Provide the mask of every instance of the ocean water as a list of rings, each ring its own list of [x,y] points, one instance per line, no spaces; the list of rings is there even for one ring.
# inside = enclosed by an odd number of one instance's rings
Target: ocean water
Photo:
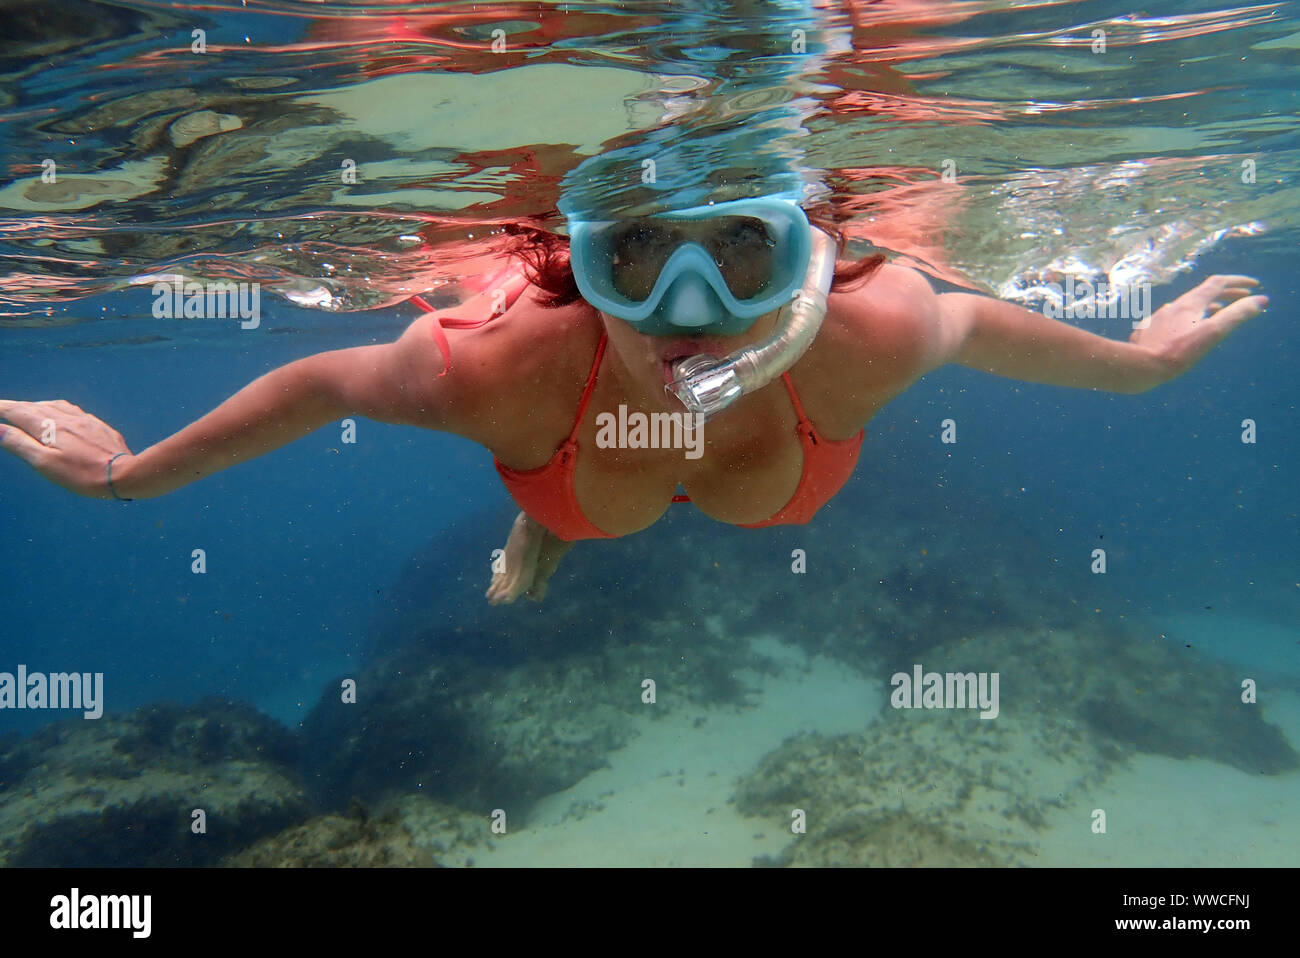
[[[75,497],[9,456],[0,461],[0,673],[102,673],[102,719],[60,709],[0,709],[0,861],[7,864],[859,865],[1300,865],[1300,568],[1294,316],[1300,157],[1294,120],[1300,19],[1291,8],[1190,3],[917,4],[657,3],[327,5],[269,2],[233,7],[77,0],[53,18],[42,4],[7,4],[0,18],[0,399],[71,401],[114,426],[136,452],[177,432],[268,371],[309,354],[394,340],[418,314],[412,295],[453,306],[498,266],[508,225],[558,229],[561,191],[580,188],[601,209],[636,206],[600,157],[655,158],[694,189],[796,170],[812,202],[832,207],[856,254],[880,249],[943,289],[970,288],[1046,311],[1066,277],[1148,288],[1155,308],[1217,273],[1256,276],[1271,304],[1180,379],[1137,396],[1033,385],[951,366],[926,376],[872,419],[856,475],[810,525],[743,531],[680,505],[644,534],[577,545],[541,603],[486,604],[491,561],[516,512],[483,448],[457,437],[357,418],[354,443],[338,424],[160,498],[125,504]],[[259,285],[258,319],[158,317],[156,282],[171,276]],[[914,671],[998,676],[998,708],[895,708],[896,677]],[[197,848],[188,825],[201,786],[214,840]],[[1098,335],[1127,338],[1128,318],[1071,318]]]

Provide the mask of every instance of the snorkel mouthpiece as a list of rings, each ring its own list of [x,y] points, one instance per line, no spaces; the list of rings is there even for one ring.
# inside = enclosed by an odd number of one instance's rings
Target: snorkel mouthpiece
[[[690,412],[708,419],[733,403],[743,395],[761,388],[792,367],[810,346],[824,320],[835,263],[835,244],[825,232],[814,228],[812,232],[812,250],[803,285],[795,294],[792,302],[783,308],[776,331],[763,343],[740,349],[724,359],[706,354],[698,354],[675,361],[672,368],[673,380],[664,388],[682,402]]]
[[[675,395],[691,412],[702,414],[706,417],[728,406],[743,394],[744,388],[733,365],[724,360],[710,354],[698,354],[676,361],[673,367],[674,380],[664,388]]]

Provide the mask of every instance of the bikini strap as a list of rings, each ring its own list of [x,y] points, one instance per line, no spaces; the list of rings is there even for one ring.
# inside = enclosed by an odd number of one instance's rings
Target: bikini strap
[[[806,425],[808,421],[806,414],[787,371],[781,374],[797,416],[800,427]]]
[[[579,404],[577,414],[572,428],[568,438],[568,442],[575,442],[581,424],[595,384],[599,368],[607,342],[607,332],[602,331],[602,336],[599,343],[590,373]]]
[[[444,329],[471,329],[478,328],[512,307],[529,284],[522,270],[513,272],[507,267],[486,282],[475,296],[486,294],[486,289],[494,287],[506,293],[505,301],[500,312],[495,311],[486,318],[475,320],[436,315],[437,311],[421,295],[412,296],[410,301],[425,314],[435,314],[432,333],[445,367],[435,378],[440,378],[450,371],[450,348]]]

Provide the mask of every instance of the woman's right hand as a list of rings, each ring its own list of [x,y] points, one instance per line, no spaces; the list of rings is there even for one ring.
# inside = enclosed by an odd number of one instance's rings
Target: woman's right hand
[[[1197,286],[1161,307],[1142,324],[1136,324],[1129,341],[1145,348],[1159,363],[1161,382],[1166,382],[1187,372],[1235,329],[1264,310],[1268,304],[1267,296],[1251,294],[1260,281],[1245,275],[1212,275]]]
[[[128,453],[113,465],[116,473],[130,461],[130,452],[122,436],[105,422],[64,400],[31,402],[0,399],[0,447],[18,456],[47,479],[79,495],[104,499],[114,498],[107,481],[108,461],[120,453]]]

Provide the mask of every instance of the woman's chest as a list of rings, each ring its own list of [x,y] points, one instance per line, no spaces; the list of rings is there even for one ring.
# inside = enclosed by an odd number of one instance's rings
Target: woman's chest
[[[668,509],[680,484],[695,506],[714,519],[732,524],[759,523],[773,516],[792,500],[806,471],[817,467],[809,439],[800,436],[799,416],[788,399],[783,407],[776,404],[728,411],[722,415],[739,417],[726,422],[703,422],[686,412],[649,412],[626,408],[604,409],[596,402],[578,430],[574,492],[588,520],[611,534],[623,535],[649,527]],[[783,383],[774,384],[784,393]]]

